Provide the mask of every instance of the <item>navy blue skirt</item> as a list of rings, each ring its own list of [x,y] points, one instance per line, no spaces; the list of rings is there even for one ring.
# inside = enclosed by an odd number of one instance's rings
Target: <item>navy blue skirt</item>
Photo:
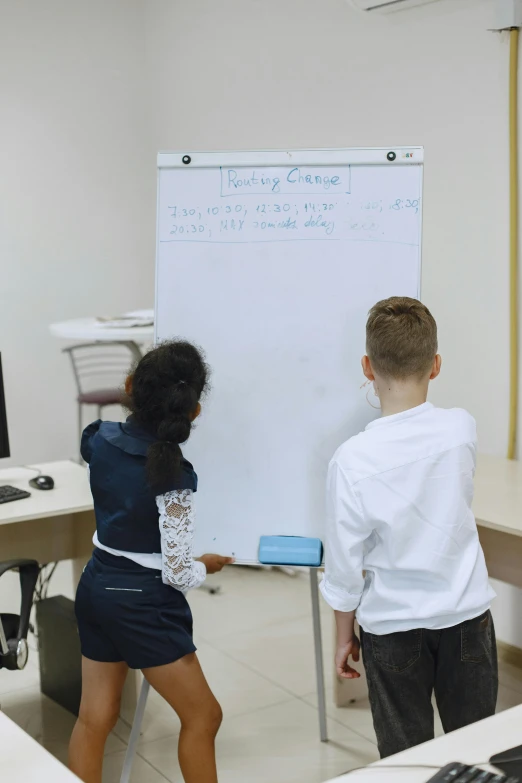
[[[81,578],[77,592],[75,606],[83,657],[100,662],[125,662],[133,669],[142,669],[169,664],[196,650],[192,637],[192,615],[187,600],[182,593],[162,582],[161,573],[157,570],[143,567],[124,557],[114,556],[101,550],[96,549]]]

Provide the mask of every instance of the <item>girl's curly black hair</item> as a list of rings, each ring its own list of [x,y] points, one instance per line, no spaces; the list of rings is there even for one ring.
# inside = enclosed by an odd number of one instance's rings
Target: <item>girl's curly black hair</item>
[[[180,445],[188,440],[200,398],[207,388],[210,372],[200,349],[187,341],[173,340],[161,344],[146,354],[139,362],[132,376],[132,385],[127,404],[138,424],[158,438],[149,448],[147,458],[147,474],[150,487],[157,488],[169,484],[179,469],[182,457]]]

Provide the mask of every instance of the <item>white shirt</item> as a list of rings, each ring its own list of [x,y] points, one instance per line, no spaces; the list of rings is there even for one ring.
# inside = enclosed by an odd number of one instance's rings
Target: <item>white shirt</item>
[[[418,407],[373,421],[359,434],[340,447],[329,466],[327,496],[326,568],[321,588],[324,598],[336,610],[347,612],[357,609],[357,620],[364,630],[379,635],[418,628],[439,629],[456,625],[487,610],[495,594],[489,584],[486,566],[471,508],[476,457],[476,423],[466,411],[459,409],[444,410],[426,402]]]
[[[161,553],[136,553],[113,549],[100,544],[96,531],[92,540],[96,547],[113,555],[125,557],[144,567],[161,570],[163,582],[183,592],[200,586],[206,579],[206,567],[202,562],[193,560],[194,515],[192,490],[186,489],[171,492],[157,497],[156,502],[159,513],[159,523],[161,542]]]

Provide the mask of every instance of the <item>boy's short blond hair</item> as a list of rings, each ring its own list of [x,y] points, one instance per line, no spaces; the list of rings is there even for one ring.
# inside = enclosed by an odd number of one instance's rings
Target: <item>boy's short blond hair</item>
[[[366,350],[374,371],[380,375],[402,380],[413,376],[422,377],[428,372],[436,356],[438,347],[436,322],[427,307],[414,298],[396,296],[377,302],[370,310],[366,328]]]

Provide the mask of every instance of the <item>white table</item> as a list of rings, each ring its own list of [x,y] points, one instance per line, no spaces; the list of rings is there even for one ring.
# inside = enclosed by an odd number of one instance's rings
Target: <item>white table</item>
[[[131,344],[133,353],[136,360],[140,360],[142,353],[139,345],[151,345],[154,339],[154,326],[118,327],[103,326],[95,317],[91,317],[52,324],[49,328],[52,335],[60,339],[84,342],[125,342]],[[129,316],[142,316],[154,318],[154,310],[142,310],[123,314]]]
[[[50,325],[49,329],[52,335],[58,338],[67,340],[101,342],[114,341],[121,342],[152,343],[154,336],[154,326],[117,328],[100,325],[96,318],[87,318],[67,321]]]
[[[385,767],[395,765],[407,765],[424,764],[442,766],[455,761],[471,764],[485,762],[493,755],[522,744],[522,704],[485,720],[418,746],[409,750],[378,762],[362,770],[337,778],[335,783],[424,783],[437,772],[418,768],[394,770]]]
[[[491,577],[522,588],[522,463],[488,455],[479,455],[475,485],[475,498],[473,506],[477,521],[480,539],[484,551],[489,573]]]
[[[15,783],[79,783],[79,779],[4,714],[0,710],[0,766],[3,780],[9,780]]]
[[[0,471],[0,484],[9,484],[31,492],[32,497],[0,505],[0,560],[23,558],[35,559],[41,564],[69,560],[73,562],[73,583],[71,587],[74,592],[85,565],[90,558],[93,550],[92,538],[95,530],[95,521],[92,497],[86,468],[70,461],[63,461],[35,466],[44,474],[51,476],[55,482],[55,489],[46,491],[31,488],[28,482],[36,474],[25,468],[8,468]],[[142,676],[130,671],[124,691],[122,709],[127,714],[132,714],[136,706]],[[0,753],[0,771],[2,768],[2,759]]]
[[[74,565],[74,581],[78,581],[82,570],[92,551],[92,537],[95,527],[92,497],[86,469],[76,463],[65,461],[36,466],[44,475],[49,475],[55,480],[55,488],[48,492],[29,487],[29,480],[37,474],[26,468],[9,468],[0,471],[0,483],[12,485],[30,492],[32,497],[0,505],[0,551],[2,560],[17,558],[33,558],[42,563],[71,559]]]

